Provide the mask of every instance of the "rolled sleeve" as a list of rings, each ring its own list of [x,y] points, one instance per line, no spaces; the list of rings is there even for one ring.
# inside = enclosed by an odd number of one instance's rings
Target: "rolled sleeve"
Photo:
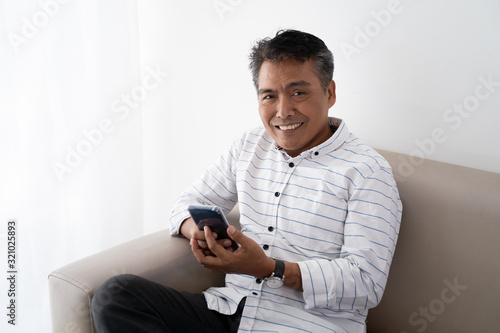
[[[218,159],[207,168],[199,178],[182,193],[174,204],[169,220],[170,230],[171,235],[179,235],[182,222],[191,216],[187,209],[189,205],[204,205],[219,206],[226,214],[234,207],[237,201],[236,182],[236,175],[238,151],[242,141],[238,140],[224,153],[220,155]]]
[[[387,280],[390,266],[394,252],[398,235],[402,208],[397,189],[391,174],[386,170],[379,170],[359,183],[348,202],[349,208],[344,227],[344,242],[339,258],[333,258],[329,260],[311,260],[298,263],[301,270],[303,293],[306,310],[318,307],[328,307],[340,310],[368,309],[375,306],[380,302]]]
[[[335,298],[335,280],[334,271],[332,268],[331,261],[327,260],[313,260],[309,261],[303,261],[298,263],[301,272],[303,295],[306,309],[311,309],[319,307],[329,307],[329,305]]]

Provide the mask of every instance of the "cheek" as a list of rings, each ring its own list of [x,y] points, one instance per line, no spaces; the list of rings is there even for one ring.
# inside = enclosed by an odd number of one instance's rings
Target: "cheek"
[[[266,107],[260,106],[259,109],[259,114],[262,121],[265,126],[268,126],[269,122],[272,118],[272,113]]]

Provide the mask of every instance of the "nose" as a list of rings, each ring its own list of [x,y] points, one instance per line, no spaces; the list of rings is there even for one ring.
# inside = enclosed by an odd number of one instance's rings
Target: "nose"
[[[293,103],[289,98],[285,97],[281,97],[278,102],[276,106],[276,115],[278,118],[285,119],[290,116],[293,116],[295,112]]]

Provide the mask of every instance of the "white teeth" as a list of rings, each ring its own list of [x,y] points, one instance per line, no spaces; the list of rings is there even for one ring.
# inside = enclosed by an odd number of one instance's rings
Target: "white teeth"
[[[280,126],[278,127],[282,130],[291,130],[296,128],[300,126],[302,124],[300,123],[296,123],[298,124],[294,124],[285,126]]]

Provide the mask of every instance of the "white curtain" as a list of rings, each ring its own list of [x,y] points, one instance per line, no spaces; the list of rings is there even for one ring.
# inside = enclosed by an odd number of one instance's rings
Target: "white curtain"
[[[2,304],[0,332],[50,332],[50,317],[47,276],[54,269],[77,259],[137,236],[143,233],[142,144],[141,102],[158,87],[162,78],[154,64],[144,66],[140,64],[136,1],[106,0],[77,0],[0,1],[0,154],[0,220],[2,271],[0,304]],[[7,283],[5,276],[7,222],[10,218],[17,220],[17,326],[7,325],[5,306]]]

